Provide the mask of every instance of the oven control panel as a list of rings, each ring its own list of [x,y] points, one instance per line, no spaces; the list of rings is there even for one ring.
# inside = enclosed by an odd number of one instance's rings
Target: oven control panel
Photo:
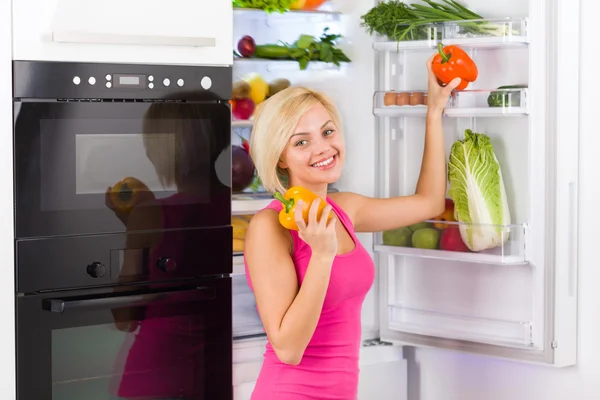
[[[232,82],[232,68],[228,66],[203,66],[115,64],[58,62],[46,62],[14,61],[14,98],[82,99],[164,99],[177,100],[186,93],[210,92],[214,100],[231,100]]]

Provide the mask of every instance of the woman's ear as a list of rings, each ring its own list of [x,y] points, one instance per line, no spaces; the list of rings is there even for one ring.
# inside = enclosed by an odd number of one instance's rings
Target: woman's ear
[[[287,169],[288,167],[286,163],[281,159],[280,159],[277,165],[279,168],[283,169]]]

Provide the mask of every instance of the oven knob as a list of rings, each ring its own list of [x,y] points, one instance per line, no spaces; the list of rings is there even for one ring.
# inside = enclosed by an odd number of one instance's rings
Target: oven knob
[[[157,267],[161,270],[165,272],[170,272],[176,269],[176,264],[175,260],[168,257],[161,257],[157,262]]]
[[[106,272],[106,268],[103,264],[98,262],[95,262],[87,266],[87,273],[94,278],[99,278],[104,276]]]

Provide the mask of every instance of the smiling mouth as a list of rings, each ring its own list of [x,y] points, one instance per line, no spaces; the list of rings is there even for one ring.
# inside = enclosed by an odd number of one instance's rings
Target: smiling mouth
[[[325,160],[311,165],[313,167],[317,168],[321,168],[329,166],[335,161],[336,156],[335,155]]]

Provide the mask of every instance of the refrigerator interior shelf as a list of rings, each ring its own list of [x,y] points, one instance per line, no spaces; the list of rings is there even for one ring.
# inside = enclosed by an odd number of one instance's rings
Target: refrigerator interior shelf
[[[269,26],[286,24],[311,24],[337,22],[341,20],[341,12],[326,10],[290,10],[284,13],[276,12],[268,13],[260,9],[245,8],[233,7],[234,18],[241,18],[258,21],[263,21]]]
[[[249,128],[253,127],[253,120],[232,120],[231,123],[232,128]]]
[[[234,252],[233,255],[232,260],[233,270],[232,275],[236,276],[239,275],[245,275],[245,269],[244,262],[243,253],[239,252]]]
[[[424,50],[437,47],[438,43],[442,43],[444,46],[455,45],[465,48],[492,48],[526,46],[529,42],[526,18],[515,19],[508,18],[504,19],[491,19],[450,21],[439,23],[426,24],[408,29],[408,25],[398,25],[398,32],[406,33],[405,37],[400,37],[396,40],[386,37],[376,37],[373,43],[373,48],[378,51],[395,52],[410,50]]]
[[[266,192],[258,193],[249,192],[247,193],[238,193],[232,195],[232,215],[243,215],[254,214],[269,204],[274,199],[271,194]]]
[[[481,342],[495,345],[529,347],[533,346],[532,333],[532,321],[516,321],[481,318],[435,312],[406,307],[401,304],[393,304],[388,306],[389,324],[390,329],[407,333],[435,336],[454,340],[473,341]]]
[[[386,231],[381,234],[374,248],[376,252],[393,255],[486,264],[528,264],[525,254],[525,225],[521,224],[509,225],[471,224],[447,221],[436,221],[430,220],[407,227]],[[497,247],[475,252],[468,249],[462,238],[472,233],[474,243],[487,243],[494,238]]]
[[[254,68],[264,68],[269,72],[299,71],[300,69],[299,62],[295,60],[282,60],[272,59],[250,58],[234,57],[234,64],[240,66],[246,66]],[[318,61],[310,61],[307,66],[306,70],[311,71],[327,71],[338,70],[343,67],[343,64],[336,66],[335,64]]]
[[[444,115],[450,117],[478,117],[523,116],[528,114],[527,99],[528,89],[524,87],[495,89],[483,90],[466,90],[453,92],[444,111]],[[416,115],[426,115],[427,91],[399,91],[392,90],[375,92],[373,114],[379,117],[394,117]]]

